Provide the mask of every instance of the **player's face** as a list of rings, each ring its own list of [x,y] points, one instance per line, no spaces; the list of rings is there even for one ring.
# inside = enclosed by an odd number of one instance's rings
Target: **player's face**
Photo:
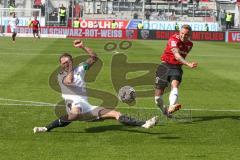
[[[62,57],[60,61],[61,66],[64,70],[68,70],[69,66],[69,63],[72,63],[71,59],[68,57]]]
[[[180,39],[183,43],[184,42],[188,41],[191,35],[191,33],[188,29],[182,28],[180,31]]]

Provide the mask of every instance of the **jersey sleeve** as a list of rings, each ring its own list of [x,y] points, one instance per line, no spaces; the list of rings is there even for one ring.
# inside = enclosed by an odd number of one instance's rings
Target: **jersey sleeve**
[[[85,71],[88,70],[89,70],[90,66],[88,63],[84,62],[83,67]]]
[[[77,71],[81,72],[86,71],[88,70],[90,66],[89,65],[88,63],[84,62],[82,64],[81,62],[77,68]]]
[[[59,73],[57,76],[57,78],[59,85],[63,84],[63,79],[64,81],[65,76]]]

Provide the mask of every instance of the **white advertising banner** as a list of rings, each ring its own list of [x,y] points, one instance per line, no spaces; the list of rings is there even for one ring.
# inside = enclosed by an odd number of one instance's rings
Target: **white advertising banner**
[[[158,21],[144,21],[144,29],[155,30],[175,30],[175,26],[176,22]],[[205,25],[206,23],[204,22],[177,22],[180,27],[184,24],[189,24],[192,28],[193,31],[204,31]],[[206,24],[208,24],[209,28],[209,31],[219,31],[221,30],[219,24],[217,23],[210,22]]]
[[[18,26],[27,26],[29,21],[34,19],[33,17],[29,18],[31,17],[16,17],[19,19],[19,23]],[[5,26],[7,26],[11,17],[0,17],[0,25]],[[40,25],[43,26],[45,26],[45,18],[41,18],[40,20],[38,19],[40,21]]]

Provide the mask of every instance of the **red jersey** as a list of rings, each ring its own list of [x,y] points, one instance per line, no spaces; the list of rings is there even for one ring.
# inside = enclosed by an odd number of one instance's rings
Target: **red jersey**
[[[179,34],[176,34],[172,35],[169,39],[166,47],[163,54],[162,53],[161,60],[167,63],[172,64],[182,65],[182,63],[176,60],[174,55],[172,51],[170,50],[173,48],[178,48],[180,51],[180,55],[184,58],[185,58],[191,49],[193,45],[193,43],[191,41],[183,42],[180,40]]]
[[[34,30],[38,30],[39,26],[39,24],[40,24],[38,20],[32,20],[31,22],[33,29]]]

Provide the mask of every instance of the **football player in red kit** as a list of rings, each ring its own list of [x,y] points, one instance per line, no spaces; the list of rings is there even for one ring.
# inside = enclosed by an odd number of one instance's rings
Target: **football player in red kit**
[[[161,59],[162,63],[158,66],[156,73],[155,86],[155,102],[159,107],[162,110],[163,114],[168,115],[166,116],[171,117],[172,113],[173,113],[181,108],[181,105],[177,103],[178,95],[178,89],[180,84],[182,80],[182,76],[183,72],[182,69],[182,65],[186,65],[190,68],[194,68],[198,66],[196,62],[190,62],[186,60],[185,59],[188,54],[191,50],[193,46],[193,44],[190,40],[192,30],[190,26],[188,25],[183,25],[181,28],[180,32],[171,36],[168,41],[165,49],[163,55],[162,53]],[[168,87],[168,84],[172,85],[171,86],[171,91],[169,95],[169,106],[165,108],[162,97],[164,93],[165,88]]]
[[[40,27],[40,24],[38,20],[37,19],[37,15],[36,17],[35,15],[34,20],[32,20],[29,26],[29,27],[32,26],[33,34],[34,38],[36,38],[36,36],[40,39],[39,31]]]

